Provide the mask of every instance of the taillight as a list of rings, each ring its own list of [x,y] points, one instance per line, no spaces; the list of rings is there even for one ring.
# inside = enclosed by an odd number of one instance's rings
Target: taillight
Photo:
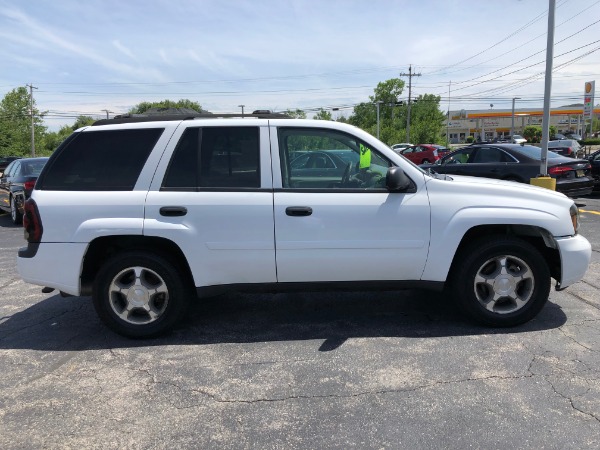
[[[41,218],[36,202],[31,197],[24,203],[24,209],[23,222],[25,238],[29,243],[37,243],[41,242],[43,232],[43,228]]]
[[[35,186],[36,180],[31,180],[33,181],[28,181],[24,182],[24,189],[27,190],[33,190],[33,189]]]
[[[573,170],[571,167],[559,166],[554,166],[556,167],[552,167],[548,168],[548,173],[552,175],[559,175],[564,174]]]

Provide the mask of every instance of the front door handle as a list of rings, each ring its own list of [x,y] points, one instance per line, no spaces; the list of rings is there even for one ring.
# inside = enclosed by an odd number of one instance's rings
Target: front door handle
[[[179,206],[163,206],[165,207],[161,207],[159,211],[161,216],[174,217],[185,216],[187,213],[187,208]]]
[[[308,207],[292,206],[286,208],[286,214],[289,216],[310,216],[312,213],[312,208]]]

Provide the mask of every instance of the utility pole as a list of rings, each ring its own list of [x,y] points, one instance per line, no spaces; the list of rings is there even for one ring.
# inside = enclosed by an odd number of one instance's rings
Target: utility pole
[[[377,101],[376,104],[377,122],[377,137],[379,140],[380,136],[380,105],[384,102],[380,101]]]
[[[512,105],[511,124],[511,141],[514,140],[514,127],[515,107],[515,101],[521,98],[517,97],[514,97],[516,98],[512,98]]]
[[[35,135],[34,120],[33,97],[33,89],[39,89],[31,84],[27,85],[26,85],[30,90],[30,103],[31,125],[31,157],[35,157]]]
[[[554,32],[555,24],[555,10],[556,0],[549,0],[548,27],[547,38],[546,61],[545,81],[544,100],[544,106],[542,128],[541,156],[540,173],[542,177],[548,177],[547,168],[548,142],[549,140],[549,127],[551,100],[552,71],[553,67]]]
[[[446,139],[446,145],[449,145],[449,132],[450,112],[450,106],[451,86],[451,81],[449,81],[449,88],[448,93],[449,91],[448,103],[447,120]]]
[[[109,113],[113,113],[113,111],[110,111],[106,109],[104,109],[100,111],[104,111],[106,114],[106,119],[109,119]]]
[[[409,79],[409,92],[408,101],[407,118],[407,122],[406,141],[410,143],[410,121],[411,101],[411,97],[412,77],[421,76],[421,73],[412,73],[412,65],[410,65],[408,74],[404,73],[400,73],[399,76],[406,77],[406,75]]]

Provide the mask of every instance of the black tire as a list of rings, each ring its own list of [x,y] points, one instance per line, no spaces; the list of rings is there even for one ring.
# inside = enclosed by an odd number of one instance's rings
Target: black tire
[[[175,325],[185,312],[193,293],[190,282],[181,275],[182,271],[168,260],[152,253],[136,251],[117,254],[105,262],[97,274],[93,288],[93,304],[100,319],[111,329],[121,335],[132,338],[146,338],[153,337],[166,333]]]
[[[431,162],[427,159],[423,159],[422,162],[422,164],[428,164]]]
[[[11,218],[12,222],[16,225],[18,225],[22,223],[23,216],[19,210],[17,204],[16,204],[14,196],[11,196],[10,199]]]
[[[531,320],[543,307],[548,299],[551,281],[550,272],[544,258],[534,246],[516,237],[504,236],[491,236],[475,240],[463,249],[454,263],[450,279],[451,292],[460,308],[469,316],[480,324],[497,327],[515,326]]]

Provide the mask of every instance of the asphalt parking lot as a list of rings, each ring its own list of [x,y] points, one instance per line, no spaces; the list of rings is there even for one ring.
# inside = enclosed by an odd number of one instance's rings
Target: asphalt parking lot
[[[578,200],[582,210],[582,233],[593,243],[593,261],[583,281],[562,292],[551,291],[549,302],[537,318],[526,325],[510,329],[490,329],[472,325],[455,312],[452,303],[441,294],[412,290],[392,292],[302,293],[268,295],[228,294],[199,303],[173,334],[156,340],[130,341],[111,333],[98,321],[89,299],[42,294],[40,287],[25,284],[19,279],[14,262],[17,249],[24,244],[22,229],[12,225],[7,214],[0,217],[0,449],[43,448],[457,448],[537,448],[575,449],[600,448],[600,197]]]

